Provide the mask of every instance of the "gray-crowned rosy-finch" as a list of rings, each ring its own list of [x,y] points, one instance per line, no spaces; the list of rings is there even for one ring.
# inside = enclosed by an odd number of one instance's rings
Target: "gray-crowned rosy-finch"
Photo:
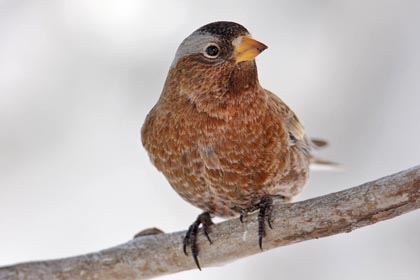
[[[189,245],[196,264],[200,268],[197,257],[198,253],[196,238],[198,228],[201,224],[207,237],[212,215],[230,217],[241,216],[252,211],[259,210],[259,241],[260,247],[265,232],[264,225],[266,220],[270,227],[270,217],[273,197],[288,201],[302,190],[308,178],[312,142],[306,136],[302,125],[294,113],[281,99],[261,86],[258,80],[257,69],[254,58],[268,47],[251,38],[250,34],[242,25],[232,22],[214,22],[201,27],[185,39],[179,47],[171,66],[160,98],[148,115],[142,128],[142,142],[148,153],[152,162],[165,176],[170,184],[181,197],[204,211],[190,227],[184,240],[184,252]]]

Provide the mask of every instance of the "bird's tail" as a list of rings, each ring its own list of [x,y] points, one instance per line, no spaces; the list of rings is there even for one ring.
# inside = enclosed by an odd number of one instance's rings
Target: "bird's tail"
[[[338,163],[331,161],[321,159],[312,155],[310,159],[310,166],[311,170],[335,171],[341,171],[342,167]],[[316,150],[322,149],[328,146],[328,142],[322,139],[312,138],[311,137],[310,142],[311,146]]]

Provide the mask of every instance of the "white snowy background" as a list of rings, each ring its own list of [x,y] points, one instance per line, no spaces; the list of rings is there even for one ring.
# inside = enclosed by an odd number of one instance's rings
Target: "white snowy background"
[[[44,1],[0,0],[0,266],[23,261],[64,257],[98,250],[125,242],[141,229],[156,226],[168,232],[186,229],[200,211],[182,200],[170,187],[163,176],[153,167],[140,143],[140,128],[147,113],[159,97],[167,71],[179,43],[198,27],[215,20],[229,20],[241,23],[270,48],[257,58],[262,86],[275,92],[291,106],[305,125],[310,135],[329,139],[331,146],[319,154],[324,158],[342,163],[346,171],[340,173],[314,172],[307,187],[297,200],[335,192],[415,165],[420,163],[420,2],[413,0],[323,1],[319,0],[267,1],[180,1],[102,0]],[[420,210],[400,217],[352,232],[281,248],[234,262],[226,266],[182,273],[163,278],[172,279],[418,279],[420,272]]]

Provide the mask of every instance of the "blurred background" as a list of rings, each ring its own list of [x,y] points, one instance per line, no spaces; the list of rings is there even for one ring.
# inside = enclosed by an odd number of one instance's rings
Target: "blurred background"
[[[169,67],[179,43],[198,27],[215,20],[229,20],[241,23],[251,31],[255,38],[267,44],[270,48],[258,57],[260,84],[279,95],[297,113],[310,135],[327,139],[332,145],[318,154],[323,158],[343,163],[345,171],[337,173],[313,172],[309,184],[297,201],[341,190],[420,164],[420,2],[415,0],[324,1],[318,0],[270,1],[182,1],[102,0],[44,1],[0,0],[0,266],[25,261],[64,257],[98,250],[125,242],[141,229],[156,226],[168,232],[186,229],[201,211],[182,200],[171,188],[163,176],[153,167],[140,143],[140,128],[147,113],[158,99]],[[276,249],[220,267],[171,275],[163,279],[257,279],[417,279],[420,274],[420,210],[400,217],[352,232]]]

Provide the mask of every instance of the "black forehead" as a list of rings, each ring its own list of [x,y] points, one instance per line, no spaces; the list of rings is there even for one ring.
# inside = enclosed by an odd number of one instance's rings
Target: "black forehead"
[[[220,36],[227,40],[232,40],[239,36],[249,34],[248,30],[246,28],[239,24],[234,22],[222,21],[217,21],[219,22],[214,22],[203,26],[199,28],[196,32],[211,33],[209,34]]]

